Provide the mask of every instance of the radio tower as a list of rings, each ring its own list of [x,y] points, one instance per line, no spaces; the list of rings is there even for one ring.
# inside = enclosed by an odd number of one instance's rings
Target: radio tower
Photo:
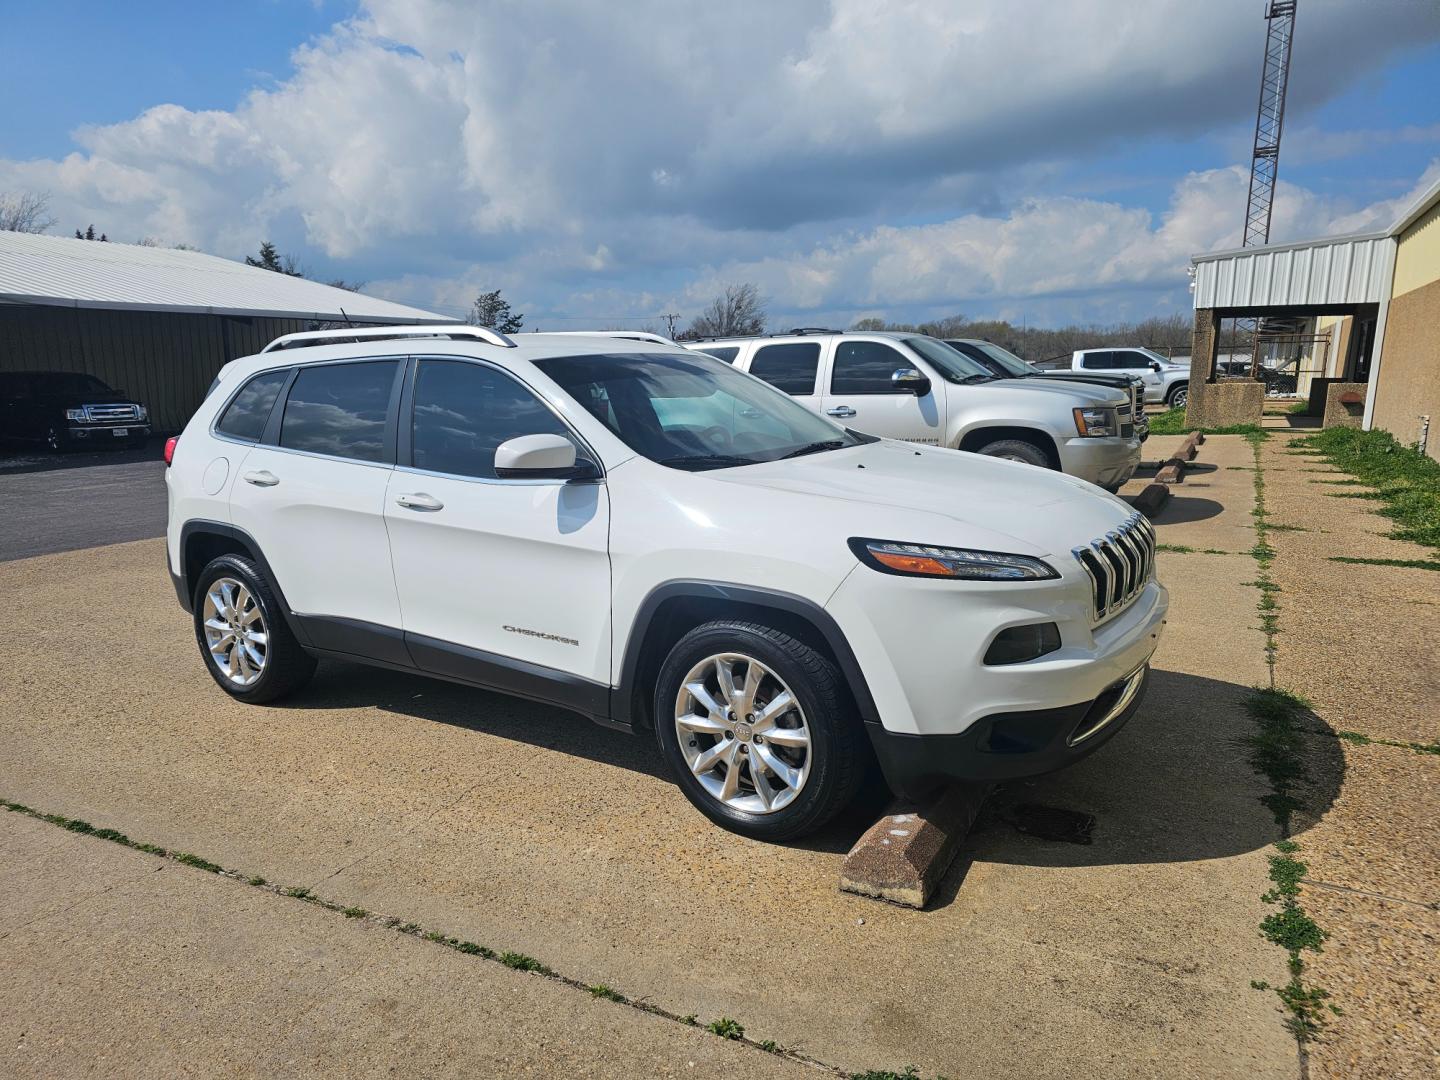
[[[1243,246],[1264,245],[1268,241],[1281,138],[1297,0],[1269,0],[1267,10],[1267,35],[1262,73],[1244,232]]]
[[[1267,30],[1242,247],[1263,245],[1268,242],[1277,169],[1297,0],[1267,0]],[[1259,376],[1261,364],[1259,340],[1261,321],[1256,318],[1238,318],[1232,323],[1235,340],[1248,341],[1252,356],[1249,374],[1252,379]]]

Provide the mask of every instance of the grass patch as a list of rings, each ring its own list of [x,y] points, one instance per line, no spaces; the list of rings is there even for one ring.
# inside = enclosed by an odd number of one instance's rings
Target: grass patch
[[[776,1041],[767,1039],[758,1044],[760,1049],[768,1053],[779,1053],[780,1049],[779,1045]]]
[[[368,910],[361,907],[351,906],[342,909],[341,914],[348,919],[352,919],[363,918],[369,914]]]
[[[857,1073],[851,1074],[851,1080],[921,1080],[920,1075],[914,1066],[906,1066],[903,1071],[883,1070],[870,1070],[863,1073]]]
[[[1195,548],[1190,546],[1160,543],[1156,545],[1156,550],[1162,552],[1191,554],[1196,553],[1219,555],[1227,555],[1236,553],[1219,549],[1203,548]]]
[[[727,1017],[722,1017],[707,1024],[705,1029],[723,1038],[734,1040],[739,1040],[744,1037],[745,1029],[739,1022]]]
[[[1275,845],[1279,853],[1269,856],[1271,887],[1262,897],[1265,903],[1277,905],[1277,910],[1264,918],[1259,926],[1263,937],[1289,952],[1290,981],[1281,987],[1262,981],[1252,982],[1252,987],[1261,990],[1274,990],[1289,1013],[1285,1024],[1302,1041],[1318,1034],[1324,1026],[1325,1011],[1340,1015],[1341,1009],[1328,1001],[1328,991],[1304,983],[1304,952],[1320,953],[1328,935],[1304,910],[1299,901],[1300,885],[1309,868],[1293,856],[1300,848],[1294,841],[1282,840]]]
[[[212,873],[220,873],[223,868],[219,865],[192,854],[183,852],[179,852],[172,855],[176,862]]]
[[[498,960],[507,967],[517,970],[545,975],[554,975],[553,971],[537,959],[521,953],[506,951],[499,955]]]
[[[1366,431],[1350,428],[1330,428],[1297,440],[1294,446],[1322,454],[1327,461],[1360,481],[1377,489],[1376,493],[1344,493],[1353,497],[1373,497],[1386,503],[1379,512],[1396,522],[1392,536],[1440,549],[1440,463],[1397,440],[1387,432],[1376,430]]]
[[[1246,424],[1204,428],[1186,424],[1186,408],[1172,408],[1151,418],[1150,425],[1151,434],[1166,435],[1185,434],[1197,430],[1208,435],[1230,435],[1265,436],[1263,431],[1257,424]]]
[[[1424,743],[1370,736],[1363,733],[1351,731],[1331,731],[1327,729],[1317,733],[1331,736],[1358,745],[1383,745],[1398,748],[1408,749],[1420,754],[1440,755],[1440,742]]]
[[[1370,565],[1396,567],[1440,571],[1440,561],[1411,559],[1393,559],[1343,556],[1331,556],[1328,561],[1358,565]]]
[[[605,984],[597,984],[587,987],[588,992],[594,997],[619,1003],[625,1003],[627,999],[622,994]]]

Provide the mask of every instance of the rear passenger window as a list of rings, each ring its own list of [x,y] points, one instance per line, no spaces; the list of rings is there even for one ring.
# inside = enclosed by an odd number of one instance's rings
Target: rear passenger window
[[[733,364],[739,352],[739,347],[707,347],[702,350],[697,350],[713,357],[727,363]]]
[[[570,438],[568,428],[527,388],[503,372],[481,365],[461,361],[421,360],[416,374],[412,434],[412,464],[417,469],[470,477],[495,478],[494,459],[497,446],[510,439],[530,434],[555,434]]]
[[[1108,369],[1114,367],[1113,359],[1114,354],[1108,351],[1086,353],[1082,358],[1082,367],[1088,369]]]
[[[216,428],[218,432],[234,438],[253,442],[258,440],[262,435],[275,400],[289,375],[289,368],[257,375],[247,382],[225,410]]]
[[[913,369],[916,365],[893,348],[877,342],[861,341],[843,341],[837,347],[831,375],[831,393],[861,395],[903,393],[894,386],[891,380],[894,373],[901,369]]]
[[[750,366],[750,373],[790,395],[814,395],[821,347],[818,342],[800,342],[764,346],[758,349]]]
[[[285,448],[379,463],[385,458],[385,427],[398,361],[388,360],[301,368],[285,404],[279,443]]]

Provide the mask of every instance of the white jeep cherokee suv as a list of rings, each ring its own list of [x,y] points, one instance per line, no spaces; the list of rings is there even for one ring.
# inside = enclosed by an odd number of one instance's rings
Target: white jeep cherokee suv
[[[298,689],[323,656],[376,664],[548,702],[626,730],[652,730],[685,795],[717,824],[758,838],[789,839],[818,827],[851,799],[874,755],[893,789],[915,797],[951,779],[1012,778],[1055,770],[1101,746],[1136,709],[1167,610],[1167,592],[1154,577],[1154,532],[1121,501],[1071,477],[998,459],[858,435],[814,414],[765,383],[715,359],[666,344],[605,336],[504,335],[463,326],[293,334],[227,366],[183,433],[167,447],[168,566],[210,675],[234,698],[263,703]]]
[[[998,377],[968,355],[938,339],[912,332],[841,332],[810,328],[757,338],[733,338],[685,344],[687,348],[717,356],[781,389],[811,410],[839,419],[847,426],[873,435],[959,449],[1064,471],[1115,492],[1134,474],[1140,462],[1141,445],[1132,414],[1132,395],[1120,388],[1041,381],[1026,383]]]

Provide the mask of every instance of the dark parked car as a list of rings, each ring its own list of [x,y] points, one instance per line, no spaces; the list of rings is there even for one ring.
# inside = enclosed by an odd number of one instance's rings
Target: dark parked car
[[[0,440],[43,444],[56,451],[95,446],[135,447],[143,444],[151,431],[146,407],[89,374],[72,372],[0,372]]]
[[[982,365],[999,379],[1036,378],[1073,381],[1124,389],[1131,394],[1133,416],[1137,432],[1142,442],[1149,437],[1149,420],[1145,413],[1143,397],[1143,380],[1136,376],[1120,374],[1103,374],[1039,368],[994,343],[977,339],[946,339],[946,343]]]

